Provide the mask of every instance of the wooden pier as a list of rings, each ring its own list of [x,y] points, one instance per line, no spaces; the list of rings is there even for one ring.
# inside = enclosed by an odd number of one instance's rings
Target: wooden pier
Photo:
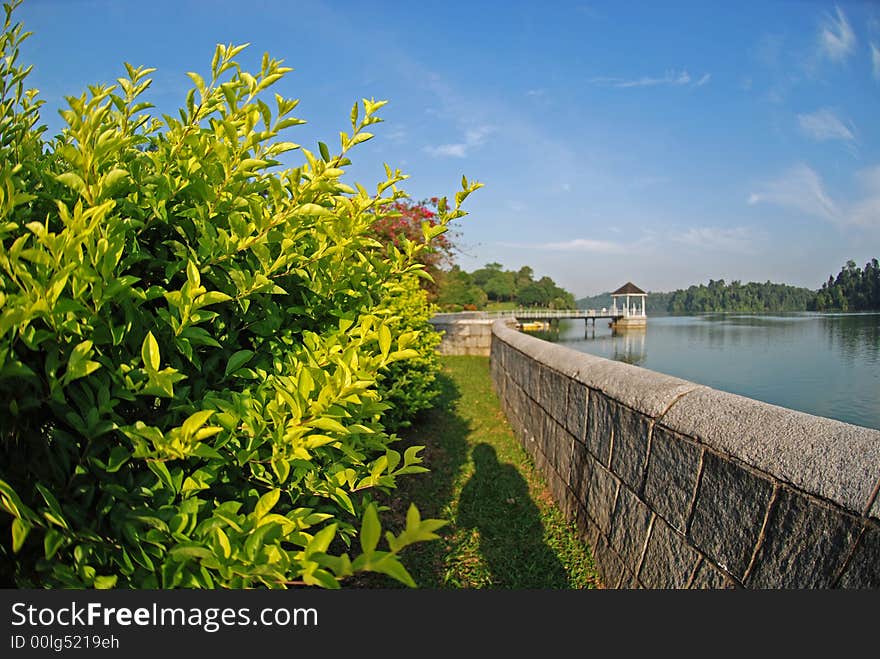
[[[512,310],[488,312],[489,316],[495,318],[512,318],[521,323],[527,322],[546,321],[554,324],[563,319],[584,319],[585,324],[595,324],[596,320],[608,320],[613,323],[625,318],[625,314],[612,312],[608,310],[582,310],[578,309],[572,310],[563,310],[532,308],[534,309],[525,308]]]

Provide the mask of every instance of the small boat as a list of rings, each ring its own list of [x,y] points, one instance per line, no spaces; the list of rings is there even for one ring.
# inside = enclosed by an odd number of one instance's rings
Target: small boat
[[[522,331],[541,331],[547,329],[548,325],[547,323],[538,321],[533,321],[529,322],[522,322],[517,324],[517,328]]]

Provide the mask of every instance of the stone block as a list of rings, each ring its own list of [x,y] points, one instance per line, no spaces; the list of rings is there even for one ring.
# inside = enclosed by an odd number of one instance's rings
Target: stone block
[[[683,533],[689,514],[700,464],[701,450],[699,446],[668,430],[655,426],[652,432],[651,446],[643,499],[675,529]]]
[[[616,588],[623,590],[632,590],[639,589],[640,585],[634,574],[624,565]]]
[[[490,377],[493,389],[499,401],[503,401],[506,397],[506,385],[507,379],[506,374],[496,362],[490,361]]]
[[[543,410],[535,401],[530,398],[527,393],[524,399],[525,413],[523,419],[524,426],[529,433],[534,436],[540,447],[543,447],[543,439],[544,415]]]
[[[587,512],[596,523],[602,533],[610,538],[611,530],[611,523],[616,504],[617,492],[619,488],[619,482],[612,473],[597,463],[592,470],[589,493],[587,499]]]
[[[559,446],[556,459],[556,468],[561,477],[571,486],[570,476],[574,450],[577,442],[573,436],[561,426],[558,426],[557,439]]]
[[[555,434],[556,436],[556,425],[552,418],[545,413],[541,407],[541,420],[542,426],[539,445],[547,460],[552,466],[554,458],[554,452],[556,445]]]
[[[830,588],[850,553],[861,530],[861,524],[857,519],[786,488],[781,488],[766,528],[764,541],[758,551],[755,563],[744,583],[748,588]]]
[[[620,581],[625,569],[622,561],[603,536],[599,534],[594,553],[594,562],[601,579],[606,588],[615,588]]]
[[[557,508],[564,512],[564,505],[567,499],[568,485],[554,471],[550,470],[545,477],[548,488]]]
[[[570,378],[546,366],[538,366],[538,381],[537,400],[550,415],[559,422],[563,422],[567,412],[569,382]]]
[[[625,566],[634,573],[638,570],[640,558],[645,547],[652,514],[651,510],[633,493],[627,487],[621,486],[617,499],[612,524],[610,542],[624,562]]]
[[[650,428],[650,419],[644,415],[617,403],[611,403],[614,427],[614,436],[611,459],[611,469],[631,490],[640,495],[646,466]]]
[[[603,395],[591,390],[588,400],[588,428],[586,438],[587,447],[600,463],[606,466],[610,465],[610,451],[615,419],[612,412],[613,408],[613,403]]]
[[[673,529],[660,518],[655,516],[643,561],[638,576],[639,580],[646,588],[661,589],[686,589],[700,556],[690,545],[685,537]]]
[[[852,555],[837,584],[839,588],[854,589],[880,589],[880,527],[868,521]]]
[[[525,390],[528,390],[530,386],[530,360],[524,355],[517,351],[511,351],[510,355],[508,371],[519,386]]]
[[[702,559],[691,582],[689,588],[694,589],[732,589],[738,586],[729,576],[707,561],[708,560]]]
[[[563,424],[570,433],[581,442],[586,442],[586,432],[587,422],[589,389],[584,385],[574,380],[569,379],[568,388],[568,401],[563,421]]]
[[[773,491],[773,483],[730,461],[720,457],[709,451],[704,451],[703,468],[689,531],[689,535],[695,545],[722,568],[737,578],[742,578],[754,552]]]
[[[590,548],[592,557],[595,557],[595,548],[597,544],[600,531],[596,523],[592,520],[584,507],[579,505],[576,510],[576,515],[575,520],[580,539]]]
[[[565,484],[559,506],[567,522],[575,523],[577,518],[577,510],[579,506],[579,502],[567,484]]]
[[[540,447],[536,445],[536,449],[534,455],[532,456],[535,467],[540,474],[546,478],[552,469],[552,468],[544,453],[541,451]]]
[[[583,444],[579,442],[574,442],[571,463],[568,480],[572,489],[573,493],[580,502],[585,503],[585,497],[588,492],[591,473],[594,459]]]
[[[687,393],[671,407],[660,423],[666,427],[704,443],[722,453],[731,455],[745,463],[822,498],[839,503],[856,514],[861,514],[869,502],[880,475],[880,430],[869,429],[772,405],[740,396],[707,388],[701,388]]]
[[[574,440],[555,420],[548,416],[545,428],[545,453],[555,472],[567,481],[569,473],[571,461],[571,453]]]

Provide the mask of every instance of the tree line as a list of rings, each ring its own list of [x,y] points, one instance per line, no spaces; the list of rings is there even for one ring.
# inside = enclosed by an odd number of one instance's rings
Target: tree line
[[[836,310],[843,311],[855,311],[880,310],[880,265],[877,258],[873,258],[863,269],[858,268],[854,260],[849,260],[839,273],[836,278],[829,277],[816,294],[811,306],[811,310],[822,311]]]
[[[875,257],[862,268],[858,267],[853,259],[848,261],[836,277],[832,276],[817,290],[770,282],[749,282],[744,284],[737,280],[728,283],[721,279],[669,292],[648,292],[646,312],[692,313],[733,311],[748,312],[819,311],[857,311],[880,310],[880,265]],[[605,293],[577,300],[578,309],[611,307],[611,293]]]
[[[456,266],[447,271],[440,272],[437,299],[437,303],[442,310],[454,311],[466,309],[484,309],[488,303],[510,303],[514,306],[565,309],[575,308],[574,295],[558,286],[548,275],[536,280],[533,269],[527,265],[517,270],[505,270],[500,263],[490,263],[483,267],[469,273]]]

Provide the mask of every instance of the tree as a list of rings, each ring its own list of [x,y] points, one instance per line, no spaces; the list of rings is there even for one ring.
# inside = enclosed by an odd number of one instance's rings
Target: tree
[[[876,258],[872,258],[862,269],[857,267],[855,261],[849,259],[836,277],[830,276],[816,295],[812,308],[819,311],[829,310],[852,311],[880,310],[880,264]]]
[[[440,273],[438,279],[439,289],[437,303],[441,309],[454,310],[460,310],[465,307],[482,308],[486,305],[488,298],[487,294],[479,287],[474,284],[471,276],[456,265],[449,270]]]
[[[441,306],[463,304],[465,299],[479,306],[485,305],[486,300],[499,301],[512,301],[521,306],[537,306],[551,308],[575,308],[574,296],[558,286],[550,277],[544,276],[538,281],[534,280],[534,270],[529,266],[523,266],[517,271],[505,270],[502,264],[496,262],[487,264],[469,274],[462,271],[456,266],[441,275],[443,283],[440,287],[439,299]],[[473,289],[481,290],[483,299],[481,303],[474,302],[477,296]]]
[[[399,250],[405,251],[407,242],[425,246],[418,253],[417,262],[423,266],[423,271],[427,276],[422,278],[421,285],[428,292],[430,300],[436,300],[438,292],[437,280],[442,268],[450,264],[454,250],[454,244],[448,234],[439,234],[429,240],[427,236],[438,226],[438,197],[418,201],[407,199],[396,200],[381,213],[377,214],[371,230],[372,234],[381,242],[387,246],[392,245]]]

